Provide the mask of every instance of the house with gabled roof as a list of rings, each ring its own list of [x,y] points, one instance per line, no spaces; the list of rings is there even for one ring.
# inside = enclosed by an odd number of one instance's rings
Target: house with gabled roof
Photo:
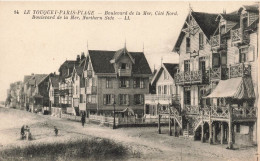
[[[143,52],[129,52],[125,47],[117,51],[89,50],[86,61],[86,66],[83,75],[85,79],[86,101],[86,110],[87,114],[96,114],[109,116],[113,115],[114,107],[116,112],[122,111],[126,109],[131,109],[134,113],[140,117],[143,116],[144,94],[148,94],[149,90],[149,78],[152,74],[151,70],[145,56]]]
[[[165,63],[164,62],[158,71],[157,69],[157,71],[152,79],[151,84],[153,86],[155,86],[156,92],[156,94],[146,94],[145,97],[144,113],[145,118],[157,118],[158,116],[158,107],[161,106],[165,107],[165,108],[169,106],[175,106],[177,109],[179,105],[179,96],[176,84],[175,85],[174,77],[177,72],[179,65],[180,64]]]
[[[57,76],[54,72],[54,75],[50,77],[49,78],[48,88],[49,96],[49,105],[50,109],[52,107],[59,107],[59,80],[60,78],[58,74]]]
[[[190,10],[173,50],[179,54],[179,70],[175,76],[175,81],[181,96],[181,102],[180,125],[185,137],[193,136],[195,140],[207,141],[211,144],[228,144],[228,148],[233,148],[233,145],[251,145],[255,143],[256,139],[256,123],[257,117],[256,113],[258,98],[257,87],[258,83],[256,66],[257,62],[258,40],[257,42],[259,15],[258,4],[250,6],[242,6],[237,12],[217,14],[200,13]],[[176,114],[171,112],[175,109],[170,107],[167,109],[159,108],[159,117],[167,115],[177,121]],[[160,118],[158,131],[160,132]]]

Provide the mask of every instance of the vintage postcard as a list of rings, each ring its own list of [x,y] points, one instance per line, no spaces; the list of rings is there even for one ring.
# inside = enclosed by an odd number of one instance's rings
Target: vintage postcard
[[[172,1],[168,2],[158,1],[135,1],[61,2],[8,2],[0,1],[0,8],[0,123],[0,160],[46,161],[81,160],[123,160],[222,161],[259,161],[259,133],[258,106],[259,102],[258,85],[259,10],[259,1],[223,1],[219,2],[199,1]]]

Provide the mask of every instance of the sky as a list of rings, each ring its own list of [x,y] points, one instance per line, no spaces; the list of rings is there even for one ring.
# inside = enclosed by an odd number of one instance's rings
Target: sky
[[[173,47],[177,39],[186,17],[189,11],[189,5],[195,11],[199,12],[218,13],[222,13],[224,8],[227,13],[237,10],[243,5],[252,4],[256,2],[246,2],[240,1],[230,2],[198,2],[194,1],[190,2],[184,2],[0,2],[0,97],[0,101],[5,100],[8,87],[11,82],[22,81],[25,75],[57,72],[60,65],[66,60],[75,60],[77,55],[88,50],[118,50],[126,45],[128,51],[144,51],[146,57],[152,70],[156,68],[160,67],[161,62],[168,63],[178,63],[178,54],[172,52]],[[82,20],[38,20],[32,19],[32,14],[28,15],[24,14],[24,10],[80,10],[95,11],[97,17],[99,13],[107,11],[127,11],[140,12],[149,11],[154,14],[151,16],[130,16],[130,20],[121,20],[117,19],[113,20],[92,21]],[[177,12],[176,16],[157,16],[153,13],[157,11],[172,12]],[[19,14],[13,14],[18,10]]]

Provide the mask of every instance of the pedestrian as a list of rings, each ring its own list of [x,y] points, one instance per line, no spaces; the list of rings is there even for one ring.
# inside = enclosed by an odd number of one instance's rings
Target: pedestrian
[[[82,124],[83,128],[84,127],[85,121],[85,114],[82,114],[81,120]]]
[[[54,126],[55,137],[56,136],[58,135],[58,130],[56,126]]]
[[[21,128],[21,133],[20,131],[22,141],[25,137],[25,128],[24,124]]]

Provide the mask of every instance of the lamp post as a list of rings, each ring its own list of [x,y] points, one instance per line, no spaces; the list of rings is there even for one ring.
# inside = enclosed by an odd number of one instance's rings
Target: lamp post
[[[116,129],[115,122],[115,102],[114,100],[113,107],[113,129]]]

